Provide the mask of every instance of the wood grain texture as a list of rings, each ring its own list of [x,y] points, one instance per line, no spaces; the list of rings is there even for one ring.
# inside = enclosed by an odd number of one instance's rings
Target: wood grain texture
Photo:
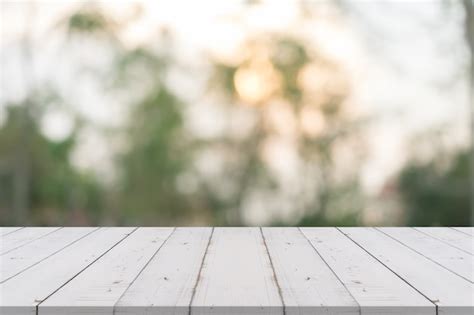
[[[474,227],[454,227],[452,228],[456,230],[472,236],[474,236]]]
[[[1,237],[0,240],[0,255],[3,255],[15,249],[25,245],[37,239],[61,229],[57,227],[27,227],[19,230]]]
[[[0,236],[4,236],[8,234],[12,233],[21,229],[23,227],[0,227]]]
[[[410,286],[353,242],[336,228],[301,228],[302,231],[329,266],[335,272],[358,303],[363,314],[436,314],[436,306]]]
[[[283,306],[268,254],[259,228],[215,228],[204,262],[197,287],[192,302],[192,314],[283,314]]]
[[[390,237],[373,228],[340,228],[343,232],[400,277],[438,306],[438,314],[457,314],[468,315],[474,313],[474,287],[472,283],[456,275],[402,244]]]
[[[283,314],[287,315],[326,314],[404,314],[462,315],[474,313],[473,255],[469,251],[473,236],[457,228],[161,228],[4,228],[0,229],[0,245],[6,251],[0,258],[0,315],[87,314],[118,314],[122,315],[143,314]]]
[[[281,291],[285,307],[285,314],[359,314],[359,307],[357,303],[341,282],[326,264],[299,230],[294,228],[263,228],[263,233]]]
[[[447,244],[437,239],[431,237],[412,228],[399,228],[393,227],[391,228],[379,228],[377,229],[402,243],[406,246],[410,248],[436,263],[469,281],[474,283],[474,256]]]
[[[98,228],[62,228],[62,229],[46,235],[23,246],[8,252],[0,257],[0,283],[1,283],[39,262],[58,252],[67,246],[97,229]]]
[[[466,252],[472,255],[474,254],[474,242],[473,238],[463,232],[448,228],[438,227],[423,227],[419,228],[414,228],[424,233],[442,241],[450,245]]]
[[[99,260],[64,286],[53,295],[41,303],[38,308],[39,314],[82,314],[86,312],[96,314],[113,314],[114,306],[127,289],[173,231],[173,228],[138,228],[137,230],[107,253]]]
[[[69,281],[86,269],[105,253],[129,235],[135,228],[101,228],[78,241],[60,252],[37,264],[0,285],[0,314],[4,315],[17,314],[36,314],[36,307],[48,297],[54,293]]]
[[[179,314],[188,315],[193,292],[198,279],[199,272],[212,232],[212,228],[178,228],[167,241],[160,250],[116,304],[115,309],[116,314]]]

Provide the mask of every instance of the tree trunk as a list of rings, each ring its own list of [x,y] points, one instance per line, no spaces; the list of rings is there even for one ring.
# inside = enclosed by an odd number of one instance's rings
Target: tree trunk
[[[465,32],[466,40],[468,45],[470,58],[470,78],[469,89],[470,93],[469,97],[471,117],[470,125],[471,135],[471,163],[470,167],[471,187],[471,225],[474,225],[474,0],[463,0],[463,4],[465,13]]]

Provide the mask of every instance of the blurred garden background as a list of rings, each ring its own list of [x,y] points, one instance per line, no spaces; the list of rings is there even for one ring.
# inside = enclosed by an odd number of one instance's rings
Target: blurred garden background
[[[0,225],[217,225],[221,226],[264,225],[472,225],[472,163],[472,110],[474,31],[474,6],[472,0],[438,1],[185,1],[1,1],[0,186]]]

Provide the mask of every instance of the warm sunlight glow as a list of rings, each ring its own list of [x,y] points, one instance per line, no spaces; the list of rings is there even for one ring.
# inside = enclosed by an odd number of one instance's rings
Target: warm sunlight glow
[[[301,110],[299,117],[302,132],[306,135],[311,137],[315,137],[321,134],[325,130],[326,125],[324,117],[318,109],[313,106],[309,105],[305,105]]]
[[[313,62],[303,67],[303,69],[299,72],[297,80],[298,84],[302,90],[307,92],[311,97],[311,103],[317,105],[324,103],[327,98],[336,95],[344,95],[348,93],[349,85],[348,87],[347,79],[341,75],[339,69],[328,64],[317,62]]]
[[[283,136],[293,137],[297,128],[297,117],[295,117],[294,111],[291,104],[287,102],[282,100],[278,100],[268,105],[265,109],[265,120],[268,125],[271,129],[275,131],[279,134]]]
[[[297,78],[298,84],[302,90],[315,94],[322,92],[327,82],[328,76],[329,75],[323,65],[318,63],[314,62],[304,66],[300,71]]]
[[[257,60],[259,61],[254,61],[248,66],[244,66],[238,69],[235,75],[234,80],[235,87],[242,101],[251,105],[259,105],[266,100],[278,90],[281,81],[280,76],[269,61],[265,60]]]
[[[467,35],[472,1],[450,1],[449,9],[440,1],[377,1],[173,0],[85,0],[65,1],[52,0],[4,1],[0,4],[0,60],[0,226],[35,224],[43,226],[155,225],[244,226],[267,225],[319,226],[358,225],[465,225],[469,216],[469,167],[472,132],[469,121],[471,79],[466,70],[474,59],[474,46]]]

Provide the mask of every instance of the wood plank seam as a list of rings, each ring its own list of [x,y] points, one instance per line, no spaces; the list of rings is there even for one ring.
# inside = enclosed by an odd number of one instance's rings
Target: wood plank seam
[[[424,232],[424,231],[419,229],[415,227],[412,228],[428,236],[446,244],[450,246],[458,249],[470,255],[474,255],[473,254],[465,250],[464,249],[457,246],[455,246],[449,242],[446,241],[440,238],[434,236],[429,233]],[[452,229],[452,230],[462,234],[462,235],[466,235],[466,234],[459,231],[455,229]]]
[[[8,232],[0,236],[3,237],[10,234],[14,233],[24,228],[25,227],[19,227],[18,229]]]
[[[133,230],[124,237],[119,240],[112,246],[107,250],[105,251],[95,259],[93,260],[82,269],[78,271],[75,275],[68,280],[66,281],[50,294],[36,305],[36,315],[39,315],[39,306],[49,298],[70,282],[95,263],[119,244],[124,240],[126,239],[138,229],[136,226]]]
[[[448,268],[429,257],[423,254],[404,243],[388,234],[376,227],[373,228],[384,234],[402,245],[413,251],[429,260],[434,263],[438,265],[444,269],[462,278],[471,283],[474,283],[469,279],[468,279],[452,270]],[[415,231],[420,232],[419,230],[414,229]]]
[[[338,284],[338,292],[354,300],[350,307],[351,314],[398,312],[397,314],[411,313],[408,309],[425,314],[471,314],[473,308],[471,299],[474,280],[468,274],[471,256],[456,245],[469,251],[469,243],[474,238],[465,235],[471,230],[452,232],[453,228],[442,228],[431,235],[416,228],[396,229],[377,227],[364,229],[352,228],[310,229],[295,227],[288,235],[268,228],[255,228],[251,231],[225,230],[211,228],[182,236],[175,245],[180,248],[166,252],[181,229],[171,226],[161,238],[160,243],[148,248],[147,254],[137,265],[133,259],[126,259],[130,266],[135,266],[127,274],[127,281],[114,296],[103,310],[111,314],[159,312],[189,315],[199,313],[217,314],[237,312],[243,307],[244,312],[291,314],[310,314],[308,306],[319,312],[324,305],[339,307],[341,299],[326,299],[331,288],[324,280],[317,283],[325,294],[313,293],[312,286],[303,281],[310,270],[323,270],[326,275],[331,275],[333,284]],[[109,268],[94,268],[98,264],[111,267],[120,257],[129,257],[129,248],[134,254],[137,244],[143,244],[141,238],[128,247],[130,238],[136,240],[141,228],[131,227],[102,243],[102,228],[88,228],[79,232],[54,227],[46,230],[25,233],[11,238],[10,246],[35,236],[37,241],[2,257],[27,256],[44,247],[51,250],[13,269],[1,283],[0,289],[28,298],[18,299],[18,304],[0,298],[0,313],[42,314],[65,287],[70,287],[92,269],[97,270],[89,280],[101,279],[101,271]],[[144,278],[148,280],[134,294],[146,292],[148,297],[158,298],[161,304],[145,298],[132,305],[117,303],[133,291],[132,285],[139,285]],[[80,259],[75,250],[79,240],[84,254],[94,249],[95,245],[104,244],[73,269],[67,266]],[[166,283],[175,279],[167,274],[171,270],[179,275],[179,283],[163,287],[155,283],[159,271]],[[50,268],[50,260],[65,274],[48,285],[49,271],[54,275],[56,268]],[[56,314],[81,311],[65,301],[56,305],[66,308]],[[464,258],[464,269],[457,269],[449,262],[459,256]],[[199,242],[186,246],[184,238],[199,235]],[[128,249],[110,259],[110,251],[116,252],[115,246]],[[227,277],[218,277],[236,269],[247,272]],[[293,287],[304,293],[305,300],[294,297]],[[170,287],[177,298],[175,303],[166,298]],[[294,250],[295,242],[289,243],[288,239],[298,240],[302,250]],[[96,297],[94,293],[87,296],[93,305]],[[62,241],[51,247],[49,239]],[[246,298],[225,300],[232,295]],[[362,293],[362,287],[368,285],[368,294]],[[189,253],[188,249],[198,245],[199,249]],[[299,281],[288,282],[288,274]],[[187,291],[185,295],[179,295],[182,287]],[[165,260],[168,269],[164,272],[162,267]],[[240,264],[240,256],[245,256],[244,264]],[[270,287],[269,294],[259,294]],[[205,293],[214,286],[212,295]],[[176,260],[174,253],[178,253],[181,260]],[[183,261],[187,264],[175,264],[174,261]],[[29,283],[36,289],[28,291]],[[326,312],[336,312],[330,306]],[[152,288],[161,288],[158,294]],[[36,280],[35,274],[43,275]],[[411,295],[403,293],[414,290]],[[70,236],[63,240],[65,233]],[[48,288],[39,290],[44,285]]]
[[[55,232],[63,228],[64,227],[60,227],[50,232],[40,236],[40,237],[33,239],[27,242],[9,250],[0,254],[0,256],[2,256],[14,250],[24,246],[31,243],[32,242],[42,238]],[[19,231],[18,230],[11,232],[13,233],[17,231]],[[7,233],[10,234],[12,233]]]
[[[215,227],[212,227],[211,233],[203,256],[201,262],[196,281],[193,287],[192,292],[191,298],[189,304],[188,310],[188,314],[191,315],[192,311],[192,306],[196,293],[199,282],[201,279],[202,272],[204,264],[208,251],[209,248],[211,244],[214,233]]]
[[[113,307],[113,314],[115,314],[115,312],[117,304],[127,291],[140,275],[143,271],[150,263],[160,250],[163,246],[170,238],[174,233],[176,231],[176,227],[174,227],[172,231],[166,238],[150,258],[144,265],[122,293],[116,301]]]
[[[264,235],[262,229],[262,227],[259,227],[260,233],[262,237],[264,246],[269,259],[271,268],[273,273],[272,276],[274,278],[278,291],[283,308],[282,311],[283,315],[286,315],[286,307],[282,292],[282,290],[277,277],[276,274],[272,258],[269,252],[265,236]]]
[[[192,290],[196,282],[201,262],[213,228],[178,228],[133,284],[118,301],[115,314],[122,314],[126,315],[151,313],[188,315]]]
[[[301,234],[307,241],[309,244],[315,251],[325,264],[331,271],[346,290],[347,292],[357,304],[358,308],[358,311],[359,315],[363,314],[362,313],[360,304],[347,287],[345,283],[344,283],[333,269],[327,262],[308,238],[303,232],[300,227],[296,227]]]
[[[68,247],[72,245],[78,241],[91,234],[95,232],[100,228],[98,227],[92,231],[67,244],[61,248],[47,256],[42,259],[23,269],[17,273],[7,278],[2,281],[0,281],[0,284],[5,282],[9,280],[27,270],[38,264],[47,259],[58,253]]]
[[[469,236],[472,237],[472,235],[461,230],[457,228],[453,227],[448,227],[451,229],[464,234]]]
[[[474,314],[474,286],[469,282],[448,271],[382,233],[372,228],[341,228],[341,230],[384,263],[397,274],[409,282],[431,300],[437,304],[439,314],[450,314],[469,315]],[[435,259],[442,256],[448,260],[446,266],[450,269],[450,260],[454,262],[460,257],[464,257],[465,269],[458,272],[469,278],[472,267],[472,257],[453,248],[408,228],[381,228],[383,231],[404,242]],[[431,308],[433,314],[436,308]]]
[[[282,314],[282,305],[278,290],[272,277],[272,272],[269,259],[258,227],[241,228],[237,227],[224,227],[215,229],[204,263],[200,278],[192,304],[192,314],[208,315],[235,314]]]
[[[388,267],[388,266],[375,256],[354,240],[348,235],[346,234],[337,227],[336,228],[336,229],[355,244],[376,260],[382,265],[408,285],[434,305],[436,310],[436,315],[440,315],[438,313],[438,307],[437,303],[429,298],[415,287],[409,282],[395,272],[395,271]],[[377,229],[374,230],[378,231]]]

